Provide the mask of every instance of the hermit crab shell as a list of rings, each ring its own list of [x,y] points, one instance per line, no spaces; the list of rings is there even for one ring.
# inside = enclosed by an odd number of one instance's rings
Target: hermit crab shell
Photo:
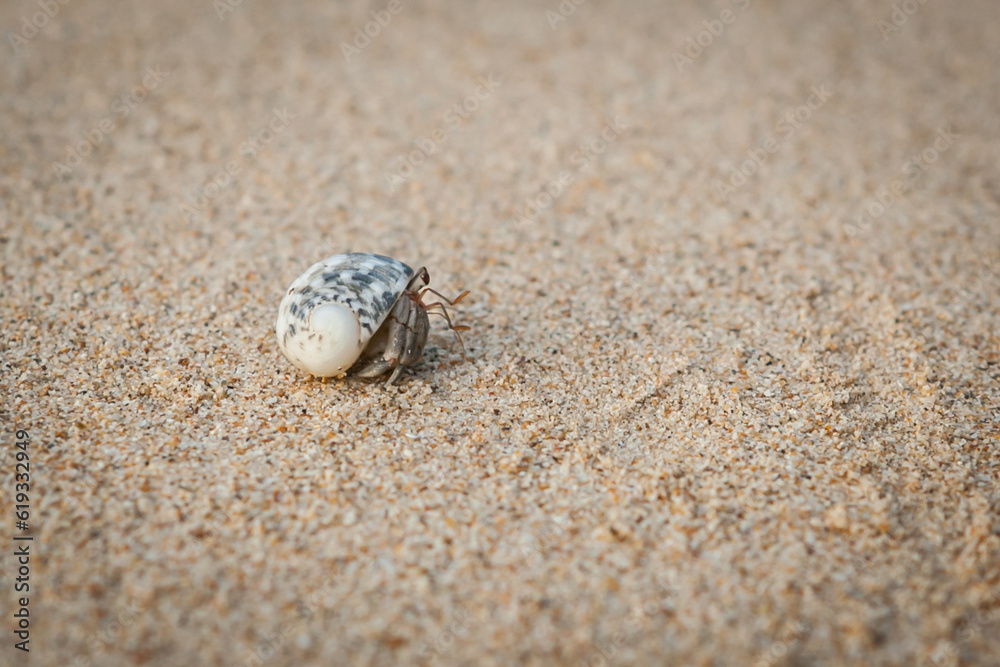
[[[299,369],[318,377],[339,377],[344,375],[358,360],[404,294],[424,286],[426,272],[415,273],[412,268],[395,259],[367,253],[336,254],[313,265],[291,284],[279,306],[275,329],[279,347],[286,358]],[[420,306],[413,311],[422,315],[423,335],[426,340],[426,314]]]

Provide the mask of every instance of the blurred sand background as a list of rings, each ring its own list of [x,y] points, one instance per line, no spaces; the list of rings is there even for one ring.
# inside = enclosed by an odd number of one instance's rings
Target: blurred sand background
[[[1000,223],[1000,6],[995,2],[797,2],[582,2],[434,2],[293,2],[59,3],[48,17],[33,0],[11,0],[0,7],[0,276],[3,535],[12,535],[14,429],[30,432],[33,480],[32,665],[994,665],[1000,663]],[[303,377],[277,352],[272,326],[282,292],[310,263],[346,251],[376,251],[428,269],[437,290],[473,293],[456,318],[467,326],[468,363],[437,319],[421,364],[393,387],[351,379],[324,383]],[[12,542],[5,536],[1,565],[2,664],[27,664],[13,646]],[[354,32],[382,17],[367,43]]]

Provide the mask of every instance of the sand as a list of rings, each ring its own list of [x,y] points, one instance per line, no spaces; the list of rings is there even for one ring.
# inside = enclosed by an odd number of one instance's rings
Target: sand
[[[781,2],[666,3],[304,2],[56,3],[52,16],[20,0],[0,8],[0,266],[3,576],[1,664],[29,664],[14,646],[15,430],[30,435],[31,665],[1000,665],[1000,41],[997,3]],[[467,326],[468,361],[437,318],[422,361],[392,387],[353,378],[323,382],[303,376],[278,353],[272,326],[283,291],[310,263],[347,251],[377,252],[429,269],[434,288],[472,294],[453,314]]]

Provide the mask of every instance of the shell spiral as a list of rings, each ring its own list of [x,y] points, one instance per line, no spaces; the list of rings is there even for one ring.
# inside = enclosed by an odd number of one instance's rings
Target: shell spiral
[[[331,256],[311,266],[291,284],[279,306],[275,329],[279,347],[286,358],[303,371],[318,377],[342,377],[359,357],[372,337],[388,316],[414,275],[413,268],[392,258],[364,253],[350,253]]]

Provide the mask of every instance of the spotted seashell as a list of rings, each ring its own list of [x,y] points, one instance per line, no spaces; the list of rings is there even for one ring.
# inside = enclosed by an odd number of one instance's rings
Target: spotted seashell
[[[416,273],[412,268],[395,259],[367,253],[336,254],[313,265],[291,284],[279,307],[276,328],[277,340],[282,353],[298,368],[317,377],[342,377],[358,359],[413,280]]]

